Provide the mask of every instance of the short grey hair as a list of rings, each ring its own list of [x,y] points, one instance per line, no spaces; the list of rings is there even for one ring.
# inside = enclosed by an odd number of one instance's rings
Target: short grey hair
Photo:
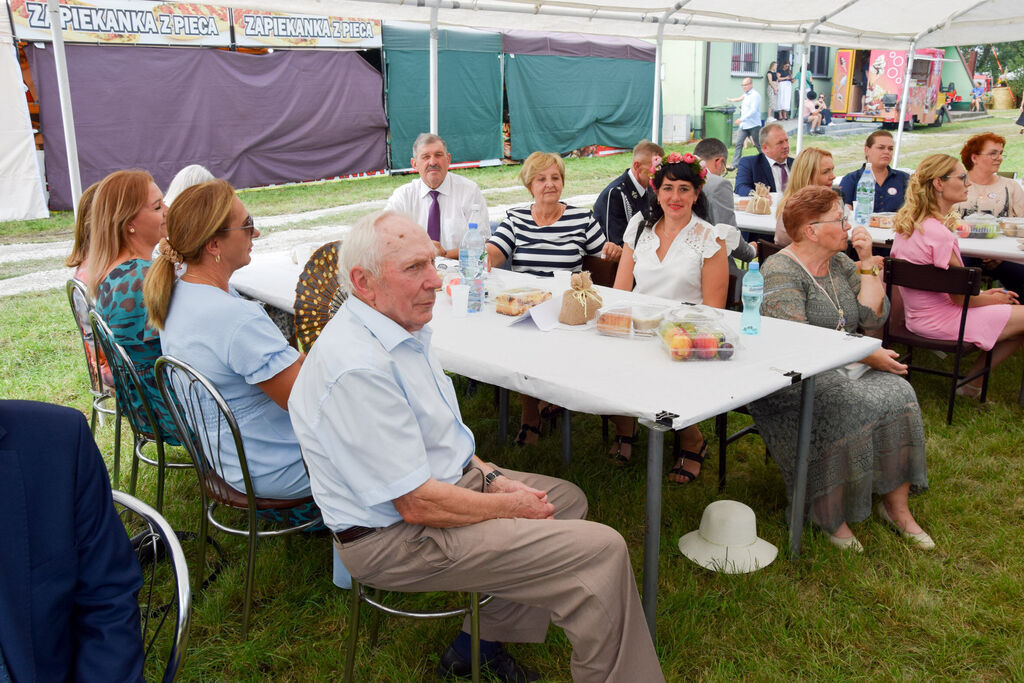
[[[351,294],[355,293],[351,280],[351,271],[356,267],[360,267],[376,277],[381,275],[384,258],[378,226],[396,216],[409,217],[401,213],[383,209],[360,218],[343,239],[339,255],[339,284]]]
[[[652,157],[656,155],[662,157],[666,156],[664,150],[661,146],[646,139],[644,139],[635,145],[632,151],[633,161]]]
[[[215,176],[204,166],[197,164],[192,164],[181,169],[175,176],[168,187],[164,197],[164,202],[169,206],[173,203],[174,199],[184,190],[195,185],[214,180]]]
[[[412,149],[412,156],[415,157],[421,147],[439,142],[444,146],[445,152],[447,152],[447,146],[442,137],[432,133],[421,133],[414,141]]]
[[[709,137],[703,139],[698,142],[694,149],[694,154],[701,159],[706,161],[720,157],[728,157],[728,149],[722,141],[716,138]]]
[[[776,129],[782,131],[785,135],[785,130],[782,125],[775,123],[769,123],[762,127],[759,133],[759,144],[763,146],[771,132]]]

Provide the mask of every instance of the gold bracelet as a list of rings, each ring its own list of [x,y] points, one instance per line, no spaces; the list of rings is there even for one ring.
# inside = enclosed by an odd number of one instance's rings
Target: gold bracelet
[[[873,266],[872,268],[868,269],[862,269],[858,268],[857,272],[861,275],[868,275],[877,276],[879,270],[877,266]]]

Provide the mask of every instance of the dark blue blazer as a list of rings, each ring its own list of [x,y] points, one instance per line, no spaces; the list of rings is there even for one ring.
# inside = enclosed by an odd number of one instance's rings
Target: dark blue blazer
[[[630,220],[635,214],[640,212],[647,200],[647,194],[640,195],[630,177],[628,168],[624,173],[611,182],[599,195],[594,204],[593,211],[595,219],[601,224],[605,231],[607,240],[621,246],[626,228]]]
[[[771,167],[771,163],[762,152],[755,156],[742,157],[738,163],[735,187],[735,194],[744,197],[749,196],[750,192],[754,190],[755,183],[764,183],[772,193],[779,191],[776,187]],[[793,157],[787,157],[787,168],[792,169]]]
[[[47,681],[142,681],[143,651],[137,594],[142,582],[141,571],[127,534],[113,506],[106,468],[82,414],[70,408],[25,401],[0,401],[0,650],[14,682]]]

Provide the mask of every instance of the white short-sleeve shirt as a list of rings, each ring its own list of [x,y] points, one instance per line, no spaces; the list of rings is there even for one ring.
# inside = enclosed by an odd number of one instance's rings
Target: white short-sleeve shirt
[[[624,236],[624,243],[633,248],[635,292],[696,304],[703,303],[701,276],[704,260],[714,255],[722,247],[716,240],[721,236],[716,228],[694,215],[691,220],[674,239],[663,259],[659,259],[657,252],[661,241],[652,229],[645,230],[637,241],[637,232],[646,219],[638,214],[631,219]]]

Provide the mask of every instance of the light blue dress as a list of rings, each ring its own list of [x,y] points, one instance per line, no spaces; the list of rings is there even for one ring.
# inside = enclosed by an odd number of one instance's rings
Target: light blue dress
[[[299,447],[287,413],[256,385],[272,378],[293,364],[299,357],[258,303],[241,298],[234,290],[228,293],[214,287],[179,280],[175,285],[165,325],[160,334],[160,343],[163,353],[188,363],[213,383],[231,408],[240,429],[252,483],[257,496],[268,498],[300,498],[310,495],[310,487],[301,459]],[[225,480],[240,492],[245,490],[241,469],[228,427],[221,427],[221,445]],[[216,412],[209,406],[210,425],[216,428]]]
[[[299,446],[288,415],[256,385],[275,376],[295,362],[300,355],[287,342],[260,304],[242,298],[232,289],[229,293],[214,287],[177,280],[160,340],[163,353],[188,363],[214,384],[232,409],[241,433],[252,483],[257,496],[272,498],[299,498],[311,495],[309,481],[302,463]],[[244,492],[241,469],[229,430],[225,425],[222,429],[221,442],[225,481]],[[332,550],[334,584],[345,589],[351,587],[351,576]],[[217,415],[210,405],[207,414]]]

